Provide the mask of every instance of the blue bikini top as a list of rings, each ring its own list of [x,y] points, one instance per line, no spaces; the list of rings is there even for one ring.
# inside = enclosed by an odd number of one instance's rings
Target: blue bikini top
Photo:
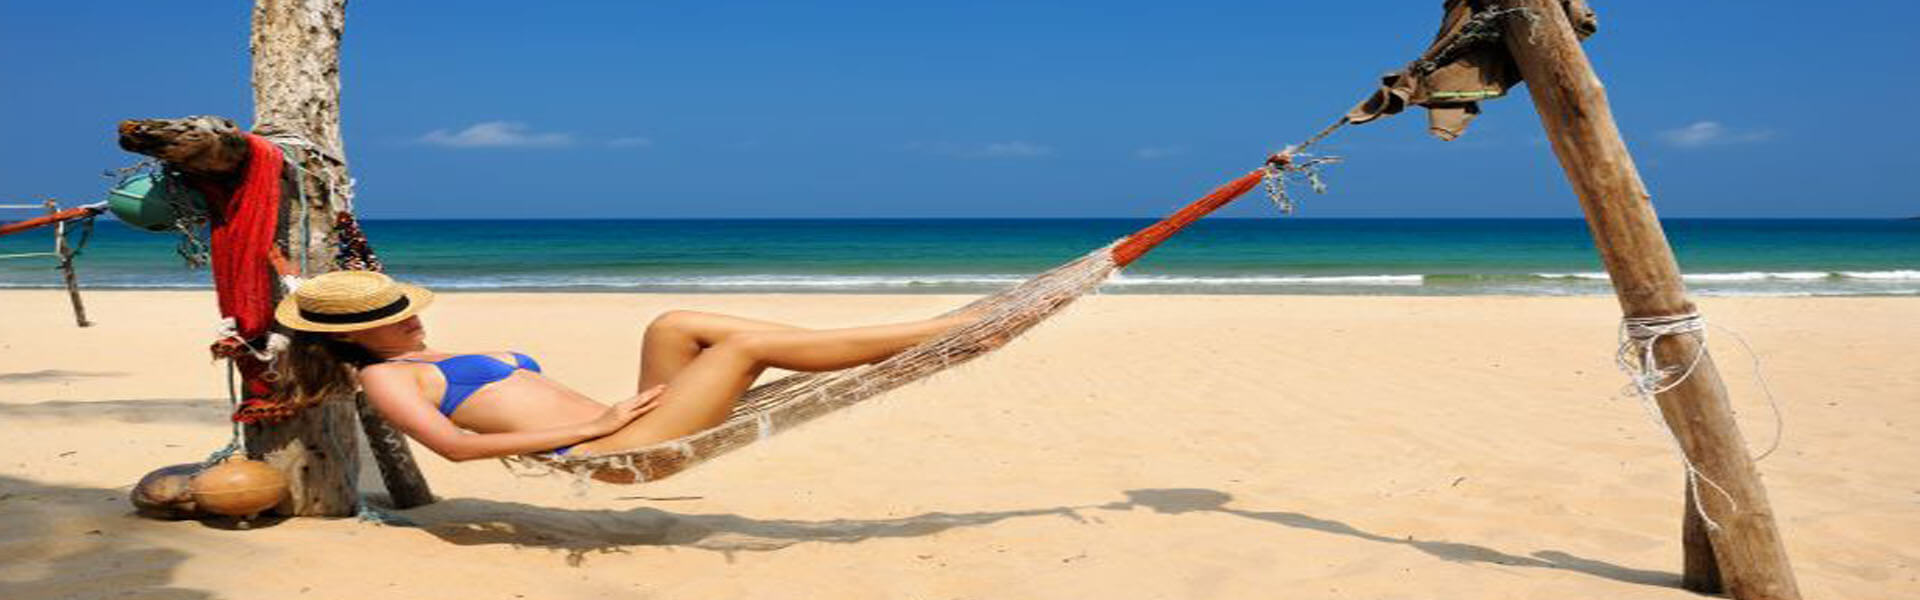
[[[430,364],[435,366],[442,374],[446,381],[446,390],[439,404],[439,411],[448,417],[469,397],[488,384],[505,379],[519,369],[524,369],[538,373],[542,371],[540,365],[529,356],[516,352],[509,352],[516,359],[512,365],[490,355],[482,354],[458,355],[436,361],[413,359],[392,359],[387,362],[404,362]]]

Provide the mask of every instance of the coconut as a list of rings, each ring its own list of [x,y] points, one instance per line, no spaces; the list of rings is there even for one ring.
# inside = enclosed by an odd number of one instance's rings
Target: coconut
[[[192,499],[199,510],[211,513],[229,516],[252,516],[278,505],[286,498],[288,491],[287,479],[281,472],[262,462],[235,458],[209,468],[192,478],[190,485]]]
[[[198,514],[190,488],[190,481],[205,467],[200,463],[187,463],[167,466],[157,469],[144,476],[136,485],[130,494],[130,500],[140,515],[160,519],[177,519],[190,518]]]

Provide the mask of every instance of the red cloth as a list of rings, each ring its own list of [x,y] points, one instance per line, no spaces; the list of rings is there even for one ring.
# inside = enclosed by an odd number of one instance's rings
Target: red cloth
[[[209,198],[213,224],[211,238],[211,263],[221,316],[235,319],[241,337],[250,340],[266,334],[271,321],[274,280],[269,257],[274,250],[274,238],[281,194],[282,152],[277,145],[258,135],[248,134],[250,155],[240,187],[222,199]]]
[[[211,220],[211,265],[220,315],[234,319],[239,336],[255,347],[261,347],[271,324],[275,281],[272,259],[277,253],[275,238],[282,188],[283,154],[279,147],[261,136],[248,134],[249,157],[237,190],[215,185],[198,186],[208,201]],[[232,358],[241,374],[243,402],[232,418],[240,422],[272,421],[292,415],[292,410],[272,402],[273,385],[266,378],[266,365],[249,354],[245,346],[233,340],[219,340],[212,346],[216,356]]]

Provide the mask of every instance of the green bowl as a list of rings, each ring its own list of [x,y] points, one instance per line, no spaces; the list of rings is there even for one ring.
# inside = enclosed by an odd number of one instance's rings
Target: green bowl
[[[184,204],[205,211],[205,200],[198,192],[182,185],[168,185],[163,174],[143,174],[128,178],[108,191],[107,198],[110,211],[121,221],[134,228],[155,232],[173,231],[176,218],[174,195],[178,195]]]

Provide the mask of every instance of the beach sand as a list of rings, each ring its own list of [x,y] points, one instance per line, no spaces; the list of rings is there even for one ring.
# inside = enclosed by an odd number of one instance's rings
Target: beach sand
[[[211,292],[87,292],[94,328],[73,328],[63,292],[0,291],[0,598],[711,598],[1697,598],[1678,588],[1682,471],[1668,437],[1632,397],[1612,362],[1618,309],[1611,298],[1180,296],[1092,296],[993,355],[653,485],[580,487],[564,479],[516,478],[492,460],[453,464],[415,447],[440,502],[401,513],[420,527],[386,527],[348,519],[293,519],[249,530],[135,518],[125,496],[132,483],[155,466],[198,460],[228,440],[222,369],[205,358],[215,307]],[[1706,298],[1702,309],[1753,344],[1784,413],[1785,440],[1760,467],[1806,598],[1920,598],[1920,300],[1909,298]],[[964,301],[954,296],[443,294],[427,318],[435,346],[455,350],[517,349],[539,357],[549,374],[601,399],[630,394],[642,325],[666,308],[714,310],[823,327],[925,317]],[[1715,329],[1711,341],[1752,447],[1765,448],[1775,421],[1753,379],[1752,362],[1730,335]],[[369,464],[362,484],[377,496],[379,483]]]

